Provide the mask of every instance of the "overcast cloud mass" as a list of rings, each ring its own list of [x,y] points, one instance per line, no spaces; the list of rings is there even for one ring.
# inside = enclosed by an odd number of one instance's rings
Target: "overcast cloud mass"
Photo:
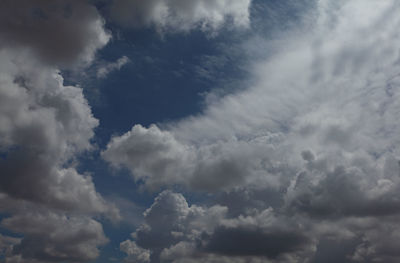
[[[0,261],[7,263],[75,263],[88,262],[167,263],[362,262],[400,262],[399,228],[400,212],[400,41],[400,4],[395,0],[305,0],[299,1],[217,0],[120,0],[77,1],[57,0],[2,0],[0,4]],[[201,107],[190,107],[192,96]]]

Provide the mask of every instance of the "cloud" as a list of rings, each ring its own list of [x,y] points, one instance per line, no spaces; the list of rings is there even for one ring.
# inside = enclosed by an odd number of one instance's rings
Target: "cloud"
[[[268,48],[274,45],[275,54],[247,65],[253,74],[252,86],[210,101],[202,114],[181,120],[147,128],[136,124],[130,132],[113,138],[102,156],[116,167],[127,167],[135,178],[152,190],[176,185],[186,190],[202,191],[216,198],[214,205],[222,204],[226,211],[205,230],[200,227],[195,230],[206,234],[190,236],[180,229],[189,223],[182,223],[169,234],[158,239],[154,237],[144,242],[153,228],[139,230],[134,237],[137,245],[153,251],[167,262],[235,262],[256,262],[262,258],[274,262],[296,262],[326,258],[329,253],[324,246],[329,242],[338,252],[337,257],[350,262],[395,262],[399,260],[398,247],[385,242],[384,234],[391,240],[396,238],[397,232],[393,230],[399,217],[399,126],[397,120],[400,112],[399,95],[400,80],[398,74],[400,70],[398,45],[400,41],[397,31],[400,21],[396,15],[400,6],[394,1],[325,1],[317,1],[315,8],[306,13],[313,21],[311,28],[285,32],[278,41],[268,44]],[[263,251],[249,241],[241,246],[232,241],[238,236],[268,246],[270,236],[282,243],[279,247],[270,247]],[[269,200],[260,198],[262,189],[272,196]],[[158,245],[150,246],[152,240],[159,241]],[[229,201],[229,195],[237,198]]]
[[[44,1],[40,0],[15,2],[6,0],[0,3],[0,103],[0,212],[4,215],[1,222],[2,228],[11,233],[10,237],[2,236],[1,257],[7,262],[83,262],[96,259],[99,254],[99,247],[107,242],[101,224],[91,217],[96,216],[117,220],[119,216],[118,208],[104,199],[96,190],[91,176],[77,171],[77,158],[80,154],[94,149],[91,140],[99,121],[94,117],[80,87],[65,84],[59,69],[72,69],[84,67],[93,60],[96,51],[107,43],[111,36],[104,30],[104,23],[95,7],[84,1]]]
[[[222,189],[232,189],[238,185],[246,183],[246,176],[251,171],[255,177],[261,176],[269,163],[268,156],[273,148],[269,144],[261,145],[259,141],[270,141],[275,139],[267,135],[256,140],[242,141],[235,139],[217,142],[215,144],[195,145],[185,144],[178,141],[171,132],[160,130],[155,124],[147,128],[136,124],[129,132],[121,136],[113,138],[102,153],[103,158],[116,167],[128,167],[137,181],[142,180],[147,188],[154,190],[164,185],[182,184],[196,190],[215,191]],[[279,178],[273,175],[264,179],[274,185],[278,185]]]
[[[249,26],[249,15],[250,0],[220,1],[211,1],[207,0],[193,1],[188,2],[179,0],[153,0],[149,1],[131,0],[124,0],[120,1],[113,1],[111,8],[111,15],[114,20],[124,25],[137,28],[142,27],[153,26],[162,31],[170,30],[175,31],[189,31],[193,29],[198,28],[204,31],[214,31],[220,28],[228,19],[232,20],[234,26],[244,28]]]
[[[381,224],[378,222],[374,222],[374,224],[370,226],[370,230],[366,231],[362,238],[362,242],[357,246],[355,251],[351,259],[357,262],[397,262],[400,256],[399,252],[398,247],[394,241],[398,239],[400,234],[398,230],[398,226],[396,222],[385,222],[385,224]]]
[[[67,215],[59,216],[57,214],[67,212],[84,216],[103,214],[111,218],[118,218],[118,209],[104,200],[96,190],[91,177],[78,173],[74,166],[69,163],[74,161],[76,155],[92,148],[90,141],[98,122],[92,115],[81,89],[71,86],[64,86],[62,78],[58,71],[39,62],[26,54],[15,54],[13,50],[2,50],[0,54],[1,59],[0,90],[0,136],[0,147],[2,156],[0,161],[2,202],[19,205],[16,209],[12,205],[4,207],[1,211],[12,216],[2,221],[4,227],[24,235],[20,244],[15,245],[7,260],[23,260],[20,262],[36,262],[59,262],[65,260],[72,260],[78,262],[94,259],[98,254],[97,246],[102,244],[106,241],[99,223],[90,219],[68,219]],[[20,207],[37,205],[45,209],[45,216],[30,214],[26,211],[17,211]],[[70,237],[67,230],[61,228],[56,232],[55,228],[63,225],[71,227]],[[19,223],[25,220],[23,226]],[[23,63],[19,59],[26,59]],[[37,221],[32,217],[39,217]],[[79,228],[74,232],[75,227]]]
[[[251,257],[255,260],[282,260],[288,262],[298,258],[297,254],[307,253],[313,249],[313,243],[305,234],[304,230],[297,224],[288,219],[276,217],[273,209],[266,209],[262,211],[254,211],[250,214],[236,217],[228,217],[227,208],[219,205],[205,207],[193,205],[189,206],[184,197],[180,194],[169,191],[163,191],[155,200],[151,207],[145,211],[145,223],[136,230],[133,234],[135,241],[128,240],[121,243],[125,250],[132,245],[132,253],[126,254],[139,256],[145,253],[150,255],[150,262],[179,262],[179,260],[192,260],[198,258],[203,260],[211,256],[221,260],[226,257],[232,259],[239,258],[243,259]]]
[[[92,61],[96,51],[104,46],[110,40],[110,34],[104,30],[104,21],[98,13],[95,7],[84,1],[79,0],[72,3],[68,1],[60,0],[51,2],[40,0],[25,0],[17,2],[10,0],[1,1],[0,8],[0,30],[2,33],[0,37],[0,47],[7,48],[19,48],[23,50],[29,50],[36,54],[38,58],[52,64],[66,66],[76,64],[77,61],[83,63],[88,63]]]
[[[16,55],[11,51],[7,52],[3,51],[0,55],[2,59],[0,81],[1,107],[0,115],[1,131],[0,148],[5,157],[0,160],[0,168],[2,172],[0,190],[14,198],[20,198],[34,202],[45,203],[51,207],[66,210],[77,210],[91,212],[104,212],[108,209],[106,203],[95,190],[91,177],[79,174],[74,167],[65,167],[65,163],[73,159],[75,155],[91,148],[90,140],[94,134],[93,129],[98,125],[98,121],[92,116],[90,108],[83,96],[82,90],[76,87],[63,85],[63,80],[58,71],[44,65],[17,60],[23,58],[34,61],[31,57]]]
[[[317,159],[308,162],[305,171],[299,174],[293,187],[288,192],[286,201],[290,207],[316,217],[349,216],[387,216],[399,214],[399,204],[397,194],[399,187],[399,161],[388,157],[380,170],[370,165],[374,160],[367,157],[359,158],[346,167],[338,165],[330,170],[326,167],[327,161]],[[342,194],[337,195],[338,191]]]
[[[399,22],[389,10],[394,8],[389,3],[376,5],[372,3],[365,8],[365,15],[358,17],[351,25],[344,24],[352,15],[358,4],[343,4],[340,14],[326,14],[322,11],[315,23],[315,27],[308,35],[302,36],[295,34],[286,36],[288,42],[281,52],[264,62],[253,65],[256,85],[226,96],[209,104],[203,114],[165,125],[163,130],[154,125],[147,128],[137,125],[128,133],[112,139],[103,154],[104,158],[115,165],[129,167],[134,177],[150,184],[154,182],[180,184],[202,189],[226,189],[239,185],[259,183],[265,179],[270,186],[275,181],[277,187],[286,186],[303,169],[304,161],[300,153],[309,150],[327,161],[327,172],[339,165],[348,166],[359,159],[369,158],[378,164],[380,169],[387,158],[396,158],[398,145],[396,116],[399,112],[397,85],[399,80],[396,74],[398,67],[395,44],[400,40],[394,32]],[[325,15],[335,16],[337,22],[327,28]],[[213,178],[208,183],[207,176]],[[288,180],[282,180],[284,174]],[[324,2],[318,6],[322,9]]]
[[[119,70],[126,64],[130,62],[129,58],[125,56],[120,57],[117,61],[108,63],[100,66],[98,67],[96,76],[98,77],[96,78],[105,78],[111,72],[115,70]]]
[[[87,217],[71,217],[64,215],[48,212],[41,213],[36,211],[24,211],[24,212],[2,220],[2,226],[15,232],[24,233],[24,237],[19,243],[12,245],[12,256],[7,260],[23,260],[19,262],[25,262],[31,259],[34,262],[61,262],[65,261],[74,262],[82,262],[95,259],[99,254],[98,246],[103,245],[109,241],[104,235],[102,227],[100,223]]]
[[[143,263],[150,262],[150,251],[139,247],[136,244],[136,243],[130,240],[126,240],[120,244],[120,250],[124,252],[129,256],[123,260],[126,262],[132,262]]]

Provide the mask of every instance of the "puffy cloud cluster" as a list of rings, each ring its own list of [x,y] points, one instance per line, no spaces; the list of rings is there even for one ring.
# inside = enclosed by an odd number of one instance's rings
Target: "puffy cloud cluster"
[[[31,263],[40,262],[82,262],[95,259],[99,254],[99,246],[104,245],[107,241],[101,224],[91,217],[96,216],[106,216],[113,219],[118,218],[118,210],[97,192],[91,176],[79,173],[76,168],[76,156],[93,148],[90,141],[99,122],[93,115],[80,87],[65,85],[59,69],[83,66],[92,61],[96,51],[107,43],[110,37],[103,27],[103,21],[96,8],[85,1],[47,1],[43,0],[23,1],[5,1],[0,2],[0,175],[0,211],[3,215],[1,225],[10,236],[1,236],[0,256],[7,262]]]
[[[151,190],[166,185],[181,185],[189,189],[214,193],[216,204],[223,202],[227,211],[208,227],[197,228],[195,232],[204,234],[192,236],[171,222],[170,234],[160,234],[152,244],[144,242],[157,227],[148,222],[135,233],[136,246],[150,250],[151,262],[165,261],[170,262],[269,262],[330,262],[396,262],[400,260],[398,253],[399,246],[391,243],[397,236],[399,213],[399,125],[397,120],[400,112],[399,46],[400,40],[397,30],[400,24],[400,19],[396,14],[400,7],[395,1],[336,1],[322,0],[316,2],[316,8],[307,14],[314,19],[313,28],[306,33],[288,33],[279,41],[278,53],[264,61],[251,66],[254,73],[254,86],[211,102],[201,115],[164,125],[162,130],[154,125],[147,128],[137,125],[128,133],[112,139],[102,156],[112,164],[130,169],[134,178],[142,182]],[[270,236],[279,244],[278,248],[257,253],[258,243],[268,246]],[[233,240],[240,238],[250,241],[237,247]],[[183,228],[191,233],[193,224],[187,222]],[[276,232],[270,232],[264,222],[270,222]],[[175,232],[184,233],[176,241]],[[252,226],[240,222],[247,221],[255,222]],[[269,221],[269,214],[278,219]],[[282,232],[280,225],[273,222],[281,222],[284,226]],[[181,218],[187,218],[182,211]]]
[[[135,240],[128,240],[121,243],[121,249],[128,254],[127,261],[141,258],[141,262],[194,262],[206,262],[212,258],[217,262],[230,262],[234,257],[239,258],[240,262],[247,262],[261,258],[265,262],[272,260],[287,262],[300,258],[302,254],[313,250],[314,244],[305,234],[305,228],[298,223],[284,218],[277,218],[272,208],[261,211],[254,210],[250,215],[243,215],[233,218],[228,217],[228,207],[217,205],[209,207],[205,207],[193,205],[189,206],[184,197],[180,194],[169,191],[163,191],[155,200],[152,206],[144,212],[145,223],[132,234]]]
[[[214,31],[218,29],[228,20],[232,20],[234,27],[249,27],[249,15],[250,0],[235,0],[231,1],[225,0],[199,0],[195,1],[173,0],[152,0],[148,1],[134,0],[122,0],[120,1],[113,1],[111,8],[111,15],[116,21],[126,26],[136,27],[153,26],[162,31],[166,30],[179,31],[187,31],[198,28],[204,31]]]
[[[136,180],[142,180],[149,189],[156,189],[164,185],[182,184],[194,189],[210,191],[216,191],[222,189],[231,189],[243,184],[247,184],[248,171],[252,171],[252,179],[259,180],[262,176],[263,182],[278,186],[281,180],[290,182],[284,178],[280,178],[272,174],[265,176],[265,170],[270,169],[269,165],[281,166],[278,162],[272,164],[269,158],[272,158],[271,153],[274,147],[267,142],[279,141],[279,135],[268,134],[246,141],[235,138],[209,143],[195,145],[178,141],[171,132],[160,130],[155,124],[147,128],[140,125],[135,125],[132,130],[122,136],[113,138],[103,153],[103,157],[116,167],[128,167]],[[282,172],[289,172],[291,171],[282,165]]]
[[[25,55],[16,55],[13,51],[5,50],[0,53],[1,60],[0,89],[1,110],[0,115],[0,148],[4,157],[0,159],[1,179],[0,190],[12,197],[46,204],[53,207],[66,210],[97,211],[104,211],[106,207],[105,203],[96,192],[91,177],[78,174],[74,167],[67,167],[63,165],[78,153],[91,148],[90,140],[93,135],[93,129],[98,125],[98,121],[94,118],[80,88],[69,86],[64,86],[62,78],[57,70],[43,65],[29,62],[35,60]]]

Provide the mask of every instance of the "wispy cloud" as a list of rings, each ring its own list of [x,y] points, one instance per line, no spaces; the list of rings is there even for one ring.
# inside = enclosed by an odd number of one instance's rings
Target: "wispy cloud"
[[[98,66],[97,71],[96,75],[100,80],[102,78],[106,78],[109,73],[116,70],[120,70],[124,65],[130,62],[129,58],[127,56],[123,56],[114,62],[104,63]]]

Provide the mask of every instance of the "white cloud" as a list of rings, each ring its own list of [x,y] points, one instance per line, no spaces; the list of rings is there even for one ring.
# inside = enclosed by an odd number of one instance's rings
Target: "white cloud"
[[[148,128],[136,124],[131,131],[119,137],[114,137],[108,145],[102,156],[116,167],[128,167],[136,180],[143,180],[146,187],[154,190],[164,185],[182,184],[194,189],[213,191],[221,189],[230,189],[247,182],[246,174],[253,171],[253,179],[258,180],[259,176],[263,175],[269,160],[273,147],[266,144],[277,139],[272,136],[266,135],[256,140],[241,141],[235,138],[223,141],[218,141],[213,144],[195,145],[185,144],[177,140],[171,132],[160,130],[157,126],[153,125]],[[279,178],[273,175],[263,178],[275,186],[279,185]]]
[[[111,72],[116,70],[120,70],[124,65],[130,62],[129,58],[125,56],[120,57],[117,61],[103,64],[104,65],[100,65],[97,69],[97,75],[96,73],[97,78],[105,78]]]
[[[233,0],[235,1],[221,0],[217,1],[213,0],[184,1],[180,0],[152,0],[148,1],[132,0],[122,0],[120,1],[114,1],[111,8],[112,17],[123,25],[135,27],[153,26],[162,31],[168,30],[177,31],[188,31],[197,28],[206,31],[214,31],[220,28],[229,19],[233,20],[233,26],[244,28],[249,26],[250,14],[249,15],[250,0]]]

